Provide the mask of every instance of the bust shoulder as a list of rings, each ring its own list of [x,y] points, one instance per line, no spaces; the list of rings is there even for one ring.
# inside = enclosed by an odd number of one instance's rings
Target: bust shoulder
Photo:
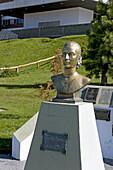
[[[55,75],[51,77],[52,82],[54,83],[61,80],[61,78],[62,80],[64,76],[62,75],[64,74],[57,74],[59,75]]]
[[[82,86],[82,88],[88,84],[90,83],[90,79],[87,77],[80,74],[78,74],[78,79],[80,82]]]
[[[86,85],[89,84],[90,80],[90,79],[77,73],[77,75],[75,76],[69,77],[65,77],[64,74],[60,74],[52,76],[51,78],[54,85],[57,91],[57,93],[61,93],[68,94],[74,93],[82,88]]]

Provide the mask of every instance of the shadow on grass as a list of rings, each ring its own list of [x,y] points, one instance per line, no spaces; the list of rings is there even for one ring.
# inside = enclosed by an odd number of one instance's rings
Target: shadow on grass
[[[26,88],[40,88],[40,84],[41,85],[46,89],[48,85],[47,82],[45,83],[40,83],[32,85],[27,84],[25,85],[16,85],[4,84],[0,84],[0,87],[3,87],[9,89],[13,89]],[[103,86],[101,84],[97,83],[90,83],[90,85],[94,85]],[[49,87],[52,89],[54,89],[54,85],[53,84]],[[108,84],[105,86],[113,86],[113,84]]]
[[[2,138],[0,138],[0,154],[7,154],[11,155],[12,153],[12,139]]]
[[[32,116],[24,115],[19,116],[21,115],[8,114],[0,113],[0,119],[16,119],[25,118],[30,119],[31,117]]]
[[[41,85],[45,88],[47,88],[47,84],[48,86],[47,82],[45,83],[40,83],[33,85],[14,85],[4,84],[0,84],[0,87],[3,87],[9,89],[13,89],[26,88],[40,88],[40,84]],[[50,88],[53,89],[54,89],[54,85],[51,85]]]
[[[21,116],[12,114],[4,114],[0,113],[0,119],[17,119],[21,118]]]

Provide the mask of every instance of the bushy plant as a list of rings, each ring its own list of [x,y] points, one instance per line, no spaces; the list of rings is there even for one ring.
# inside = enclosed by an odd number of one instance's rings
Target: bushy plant
[[[61,73],[63,69],[63,64],[61,56],[62,54],[60,49],[59,48],[56,52],[56,56],[51,62],[50,71],[51,71],[53,75]],[[47,81],[49,82],[44,83],[48,85],[47,86],[45,89],[42,84],[41,86],[40,84],[40,91],[44,99],[46,100],[50,99],[50,91],[52,86],[54,89],[55,90],[56,90],[53,84],[51,81]]]
[[[86,70],[90,71],[89,77],[90,76],[91,78],[94,74],[96,78],[99,78],[101,75],[101,83],[102,85],[106,85],[107,83],[107,77],[108,73],[112,78],[113,76],[113,0],[108,0],[107,4],[103,3],[103,1],[102,0],[97,3],[97,8],[94,19],[93,20],[91,24],[92,28],[93,29],[87,32],[88,38],[88,43],[87,50],[84,56],[84,64],[86,68]]]
[[[61,56],[62,54],[60,49],[57,49],[56,54],[56,58],[54,58],[51,62],[50,70],[53,74],[54,75],[61,73],[63,69],[63,64]]]

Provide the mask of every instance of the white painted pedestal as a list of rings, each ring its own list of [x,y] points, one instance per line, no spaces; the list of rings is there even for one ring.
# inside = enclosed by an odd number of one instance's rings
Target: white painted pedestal
[[[25,170],[32,170],[30,169],[37,170],[105,170],[104,167],[101,151],[98,135],[97,131],[96,122],[94,114],[93,104],[89,103],[84,103],[70,104],[50,102],[43,102],[40,109],[39,115],[36,126],[28,158],[26,163]],[[44,145],[45,145],[46,150],[41,150],[41,146],[43,143],[44,137],[42,132],[47,131],[48,133],[57,134],[61,135],[66,134],[68,135],[68,140],[67,138],[65,147],[66,151],[66,154],[60,153],[62,152],[51,150],[53,151],[47,150],[46,145],[46,141]],[[56,143],[52,143],[51,147],[54,148],[54,144],[56,147]]]
[[[13,134],[12,139],[12,157],[21,161],[26,160],[28,156],[29,151],[31,144],[35,128],[37,119],[38,117],[38,113],[36,114],[28,121],[20,128]]]
[[[110,112],[110,121],[100,120],[98,120],[96,121],[98,130],[99,138],[100,139],[100,143],[102,150],[102,154],[104,158],[111,159],[113,160],[113,137],[112,133],[113,119],[113,108],[101,107],[95,106],[94,108],[101,110],[102,109],[111,111]]]

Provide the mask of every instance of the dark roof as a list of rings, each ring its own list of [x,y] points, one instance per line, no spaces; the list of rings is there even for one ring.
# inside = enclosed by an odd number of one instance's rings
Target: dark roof
[[[39,12],[48,11],[62,9],[77,7],[80,7],[85,8],[90,10],[94,10],[95,12],[96,6],[97,1],[96,3],[96,1],[88,0],[66,0],[68,1],[64,1],[53,3],[48,3],[43,5],[27,6],[19,8],[15,8],[6,10],[1,10],[1,12],[3,15],[12,16],[23,18],[25,13],[30,13]]]

